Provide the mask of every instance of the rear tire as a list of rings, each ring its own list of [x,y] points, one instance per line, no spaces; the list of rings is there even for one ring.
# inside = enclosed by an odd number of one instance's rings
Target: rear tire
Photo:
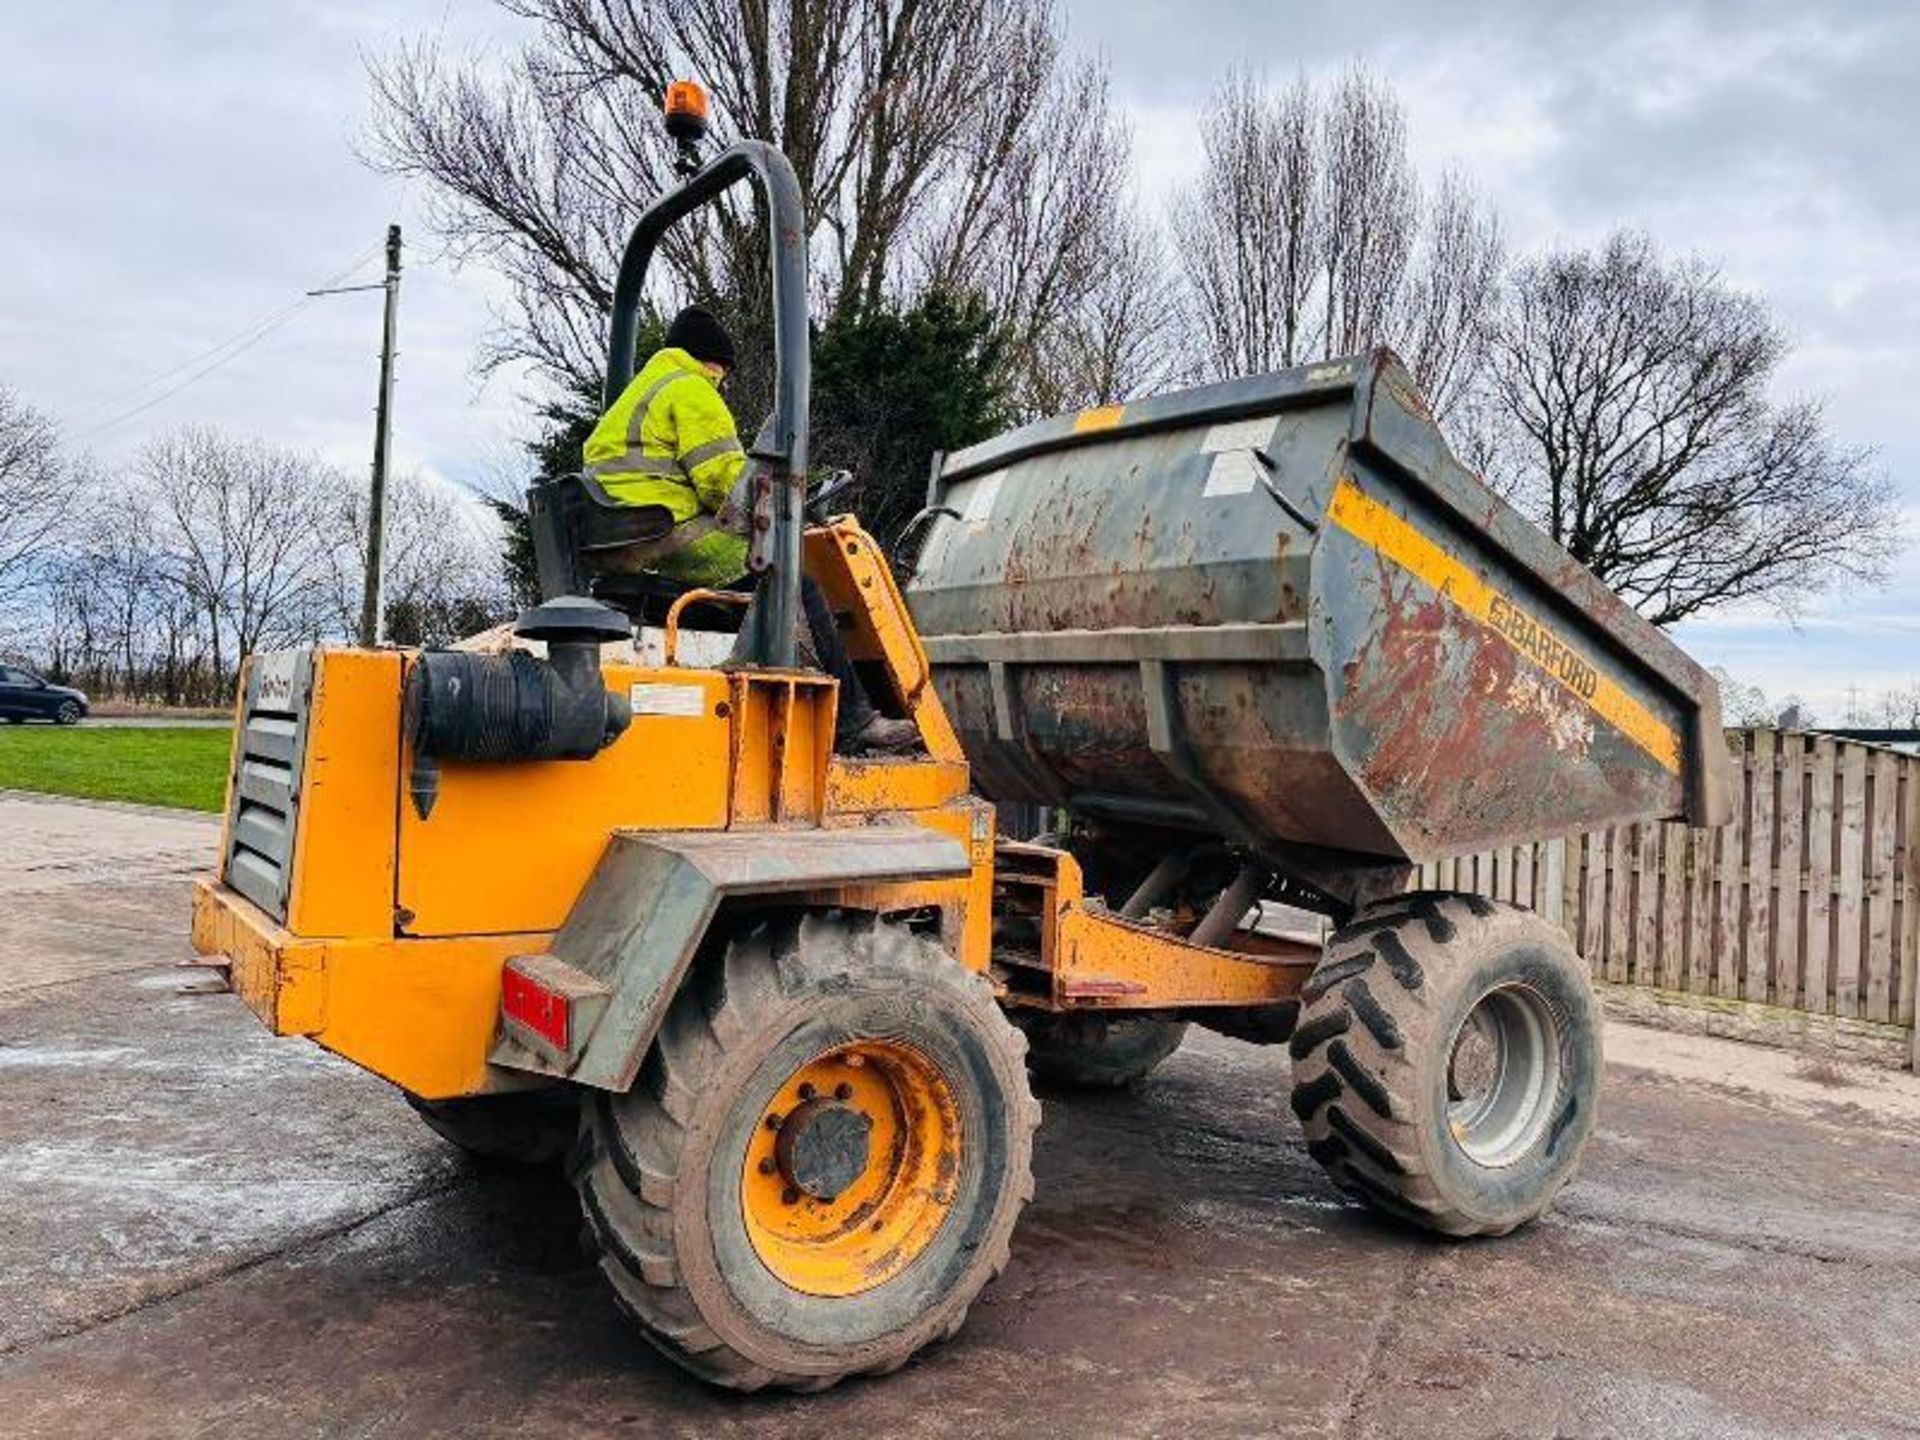
[[[1064,1085],[1097,1089],[1117,1089],[1141,1082],[1182,1044],[1189,1023],[1142,1016],[1014,1011],[1012,1017],[1029,1041],[1028,1064],[1035,1076]]]
[[[489,1161],[529,1167],[552,1163],[565,1154],[578,1129],[578,1100],[569,1086],[442,1100],[427,1100],[408,1094],[406,1100],[434,1132],[474,1156]]]
[[[1309,1151],[1343,1190],[1397,1219],[1453,1237],[1504,1234],[1538,1217],[1573,1174],[1594,1124],[1602,1061],[1599,1016],[1585,967],[1562,932],[1530,912],[1476,896],[1425,892],[1381,902],[1335,933],[1302,994],[1304,1005],[1290,1048],[1294,1063],[1292,1106],[1306,1130]]]
[[[1010,1235],[1032,1192],[1031,1142],[1040,1114],[1026,1083],[1023,1040],[1002,1014],[983,978],[966,971],[932,941],[873,918],[814,914],[754,925],[684,981],[631,1093],[594,1097],[571,1166],[601,1270],[649,1343],[704,1380],[733,1389],[821,1390],[850,1375],[888,1373],[930,1342],[957,1332],[976,1293],[1008,1264]]]

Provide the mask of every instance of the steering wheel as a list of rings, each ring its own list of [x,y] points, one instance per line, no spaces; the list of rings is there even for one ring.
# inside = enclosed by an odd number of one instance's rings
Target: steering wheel
[[[810,492],[805,503],[806,518],[813,524],[826,524],[831,513],[830,507],[853,487],[856,479],[850,470],[840,469],[828,473]]]

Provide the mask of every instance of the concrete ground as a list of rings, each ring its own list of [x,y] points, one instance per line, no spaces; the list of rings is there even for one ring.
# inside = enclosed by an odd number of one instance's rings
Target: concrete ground
[[[1092,1098],[1049,1094],[1037,1161],[1039,1186],[1004,1278],[985,1293],[962,1334],[891,1377],[808,1398],[723,1396],[679,1375],[635,1338],[574,1246],[578,1219],[562,1181],[473,1168],[428,1133],[385,1086],[299,1042],[270,1040],[231,995],[186,995],[184,876],[207,859],[216,830],[197,819],[0,797],[0,1434],[15,1436],[823,1435],[1920,1436],[1920,1092],[1911,1076],[1806,1077],[1791,1061],[1692,1038],[1670,1065],[1667,1037],[1615,1029],[1601,1125],[1581,1177],[1546,1221],[1505,1241],[1451,1246],[1404,1234],[1343,1203],[1307,1157],[1287,1106],[1285,1053],[1200,1037],[1136,1094]],[[1740,1086],[1797,1084],[1784,1101]]]

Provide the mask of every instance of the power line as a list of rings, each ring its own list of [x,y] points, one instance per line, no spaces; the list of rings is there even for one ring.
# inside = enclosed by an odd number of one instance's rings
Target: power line
[[[301,307],[301,300],[297,300],[247,325],[230,337],[97,403],[92,409],[96,413],[169,378],[212,357],[258,330],[281,322]],[[375,245],[362,252],[351,262],[323,284],[332,284],[347,277],[366,263],[380,247]]]
[[[216,345],[118,393],[105,403],[116,404],[188,371],[181,380],[146,399],[81,430],[72,440],[80,442],[133,418],[166,401],[231,362],[312,305],[317,297],[310,293],[250,325]],[[368,262],[381,248],[378,242],[321,283],[321,289],[339,283]]]

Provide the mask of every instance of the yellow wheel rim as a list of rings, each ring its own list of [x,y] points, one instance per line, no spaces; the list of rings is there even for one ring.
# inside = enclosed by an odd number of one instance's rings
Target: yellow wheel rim
[[[777,1278],[795,1290],[819,1296],[850,1296],[881,1285],[912,1263],[930,1245],[951,1212],[959,1182],[961,1125],[956,1095],[935,1066],[919,1052],[896,1042],[862,1040],[828,1050],[792,1073],[765,1108],[747,1145],[741,1189],[746,1230],[758,1257]]]

